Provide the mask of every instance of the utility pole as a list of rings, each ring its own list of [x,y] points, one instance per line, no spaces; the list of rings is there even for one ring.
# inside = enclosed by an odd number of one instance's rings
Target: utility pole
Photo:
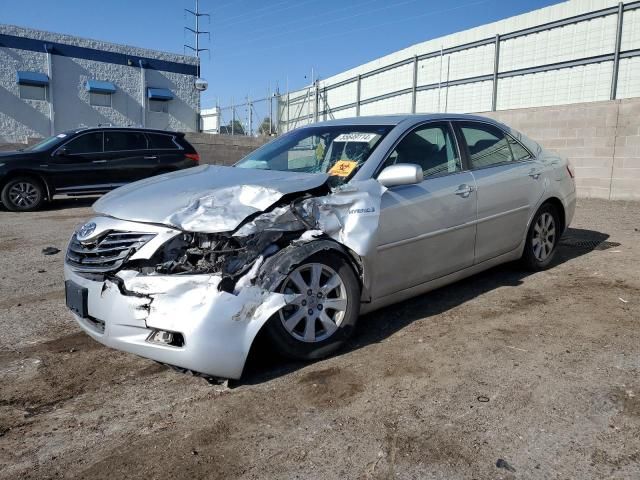
[[[209,14],[201,13],[199,9],[199,0],[195,0],[195,11],[185,9],[186,12],[194,16],[195,20],[195,29],[185,26],[184,28],[194,34],[195,47],[188,44],[184,44],[184,49],[188,48],[194,52],[198,60],[197,63],[197,75],[194,84],[195,89],[201,92],[205,91],[208,87],[208,83],[205,79],[201,78],[200,52],[205,51],[210,51],[209,48],[200,48],[200,36],[204,34],[209,35],[209,43],[210,41],[210,32],[200,30],[200,17],[206,16],[210,20]],[[196,116],[197,126],[197,131],[201,131],[201,127],[202,121],[200,113],[200,96],[198,96],[198,103]]]
[[[232,106],[231,105],[232,111],[232,116],[231,131],[231,135],[234,135],[235,133],[235,106],[233,96],[231,100]]]
[[[249,136],[253,136],[253,111],[252,104],[250,100],[250,97],[247,97],[247,102],[249,119],[248,120],[249,132]]]
[[[190,28],[185,26],[184,28],[194,34],[195,47],[188,44],[184,44],[184,47],[189,49],[193,51],[198,59],[200,58],[200,52],[205,51],[210,51],[210,48],[200,48],[200,35],[208,35],[210,40],[210,31],[200,31],[200,17],[207,16],[210,20],[210,15],[206,13],[201,13],[199,9],[199,0],[195,0],[195,12],[189,9],[185,9],[185,12],[189,13],[194,16],[195,20],[195,29]],[[198,77],[200,77],[200,65],[198,61]]]
[[[271,136],[273,132],[273,95],[271,92],[271,87],[269,83],[268,93],[269,105],[269,136]]]

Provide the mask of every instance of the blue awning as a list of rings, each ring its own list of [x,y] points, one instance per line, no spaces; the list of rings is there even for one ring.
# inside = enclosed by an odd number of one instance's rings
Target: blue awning
[[[171,90],[163,88],[148,88],[148,98],[150,99],[166,101],[173,100],[174,96]]]
[[[91,79],[88,79],[86,85],[87,91],[92,92],[108,94],[112,94],[116,92],[116,88],[114,84],[110,82]]]
[[[45,86],[49,84],[49,79],[48,75],[39,72],[21,71],[17,71],[17,83],[21,85],[28,85]]]

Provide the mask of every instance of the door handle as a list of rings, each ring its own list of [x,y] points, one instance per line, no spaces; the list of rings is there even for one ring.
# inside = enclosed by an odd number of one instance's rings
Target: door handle
[[[475,191],[475,188],[471,186],[466,184],[463,184],[458,187],[458,190],[456,190],[455,194],[462,197],[463,198],[468,198],[470,194],[474,191]]]
[[[529,173],[528,175],[533,179],[536,180],[538,180],[541,174],[541,172],[535,169],[532,169]]]
[[[105,163],[108,161],[105,159],[101,159],[103,160],[93,160],[92,163]]]
[[[143,158],[146,160],[151,160],[156,159],[159,157],[155,156],[144,156]]]

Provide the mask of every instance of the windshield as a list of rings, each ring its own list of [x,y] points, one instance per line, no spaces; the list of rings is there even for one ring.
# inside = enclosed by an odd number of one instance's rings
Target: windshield
[[[24,149],[24,151],[35,151],[37,152],[46,150],[62,142],[68,135],[65,133],[60,133],[60,134],[46,138],[43,140],[35,144]]]
[[[390,126],[370,126],[355,125],[351,126],[323,126],[302,128],[291,132],[254,151],[235,165],[239,168],[259,169],[313,173],[326,173],[334,177],[340,182],[348,180],[364,163],[381,140],[391,128]]]

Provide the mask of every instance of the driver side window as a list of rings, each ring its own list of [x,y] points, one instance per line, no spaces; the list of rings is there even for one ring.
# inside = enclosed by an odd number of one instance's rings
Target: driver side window
[[[423,171],[424,178],[462,171],[461,162],[449,126],[445,124],[429,124],[417,128],[403,138],[386,160],[384,167],[400,163],[409,163],[419,165]]]

